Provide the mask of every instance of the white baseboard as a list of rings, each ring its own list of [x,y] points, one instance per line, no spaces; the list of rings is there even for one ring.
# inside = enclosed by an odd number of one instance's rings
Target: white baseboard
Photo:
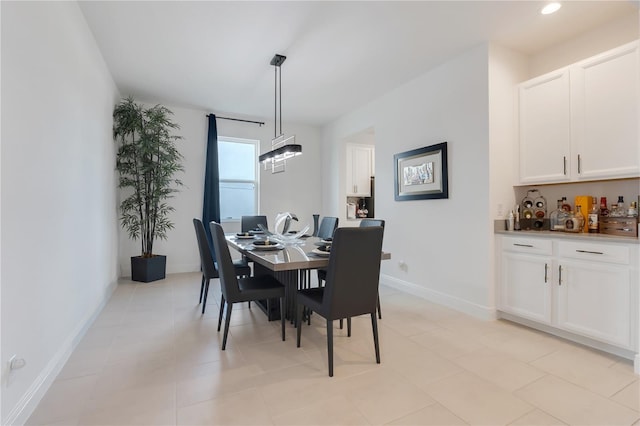
[[[380,279],[380,283],[396,289],[419,297],[432,302],[440,304],[483,320],[493,320],[497,319],[497,310],[493,307],[483,306],[457,297],[430,289],[387,275],[381,274]]]
[[[86,317],[81,321],[77,325],[60,347],[56,354],[52,357],[45,367],[18,402],[8,414],[6,418],[2,420],[2,425],[20,425],[25,424],[36,408],[66,363],[72,353],[102,310],[115,290],[117,285],[117,281],[113,281],[105,290],[102,300],[95,309],[87,313]]]
[[[634,371],[636,375],[640,375],[640,354],[636,354],[634,358]]]

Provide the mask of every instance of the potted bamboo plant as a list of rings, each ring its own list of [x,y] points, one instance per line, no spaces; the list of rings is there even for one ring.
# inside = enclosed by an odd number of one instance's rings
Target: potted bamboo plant
[[[155,239],[166,239],[168,230],[174,227],[168,215],[175,210],[167,202],[183,183],[173,175],[184,170],[182,164],[182,156],[176,148],[176,142],[182,138],[171,133],[180,127],[171,121],[170,117],[173,113],[161,104],[148,108],[134,102],[133,98],[128,97],[115,106],[113,114],[114,123],[113,128],[114,139],[118,145],[116,168],[119,173],[119,187],[123,198],[120,204],[121,223],[131,238],[141,242],[141,255],[131,257],[131,274],[134,281],[149,282],[166,278],[166,256],[154,254],[153,245]]]

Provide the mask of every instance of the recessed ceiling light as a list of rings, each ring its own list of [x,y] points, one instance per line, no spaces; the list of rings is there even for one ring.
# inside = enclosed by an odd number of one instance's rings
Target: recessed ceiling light
[[[543,8],[540,13],[546,15],[551,14],[557,11],[561,8],[561,4],[558,2],[552,2],[543,7]]]

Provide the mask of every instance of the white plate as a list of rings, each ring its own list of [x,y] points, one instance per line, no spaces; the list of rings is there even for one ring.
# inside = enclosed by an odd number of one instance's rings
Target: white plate
[[[330,252],[326,252],[318,249],[313,249],[312,252],[313,253],[319,256],[325,257],[329,257],[330,256]]]
[[[279,250],[284,248],[284,246],[280,244],[259,245],[253,244],[252,243],[252,248],[255,250],[268,251]]]
[[[236,239],[253,239],[256,238],[252,235],[236,235]]]

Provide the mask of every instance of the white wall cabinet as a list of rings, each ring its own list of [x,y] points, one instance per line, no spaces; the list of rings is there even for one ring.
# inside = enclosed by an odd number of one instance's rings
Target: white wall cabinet
[[[638,285],[637,244],[612,244],[544,238],[527,238],[504,236],[501,242],[501,271],[498,306],[498,310],[529,320],[624,349],[637,350]]]
[[[346,178],[346,196],[371,197],[371,190],[370,179],[374,174],[374,147],[369,145],[347,144],[346,149],[346,163],[347,167]]]
[[[519,146],[520,184],[533,184],[634,177],[640,176],[639,132],[638,119],[640,111],[640,65],[639,42],[633,42],[572,65],[521,84],[519,88]]]
[[[520,142],[519,147],[520,183],[525,184],[532,183],[563,182],[570,180],[569,174],[571,157],[570,150],[571,137],[570,114],[570,99],[569,68],[564,68],[529,81],[521,85],[519,89],[520,126],[519,131]]]

